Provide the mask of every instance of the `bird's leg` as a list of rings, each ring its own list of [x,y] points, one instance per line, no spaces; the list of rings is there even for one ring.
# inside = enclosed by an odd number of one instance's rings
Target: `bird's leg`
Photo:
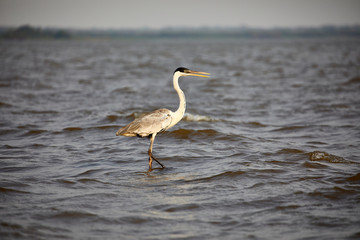
[[[149,169],[152,169],[152,158],[153,160],[152,155],[152,149],[155,136],[153,134],[150,139],[150,146],[148,151],[149,157]]]
[[[152,169],[152,160],[155,160],[163,169],[164,167],[164,165],[159,162],[153,155],[152,153],[152,149],[154,141],[156,134],[152,134],[152,135],[150,139],[150,146],[148,151],[149,159],[149,169]]]
[[[152,158],[150,154],[149,155],[149,169],[152,169]]]

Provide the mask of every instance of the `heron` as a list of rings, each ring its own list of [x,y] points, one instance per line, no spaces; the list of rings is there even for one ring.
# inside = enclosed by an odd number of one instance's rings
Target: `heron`
[[[210,73],[204,72],[194,71],[183,67],[179,67],[174,71],[173,78],[173,84],[174,88],[178,95],[179,99],[179,105],[178,109],[174,112],[168,109],[162,108],[163,109],[158,109],[146,114],[143,116],[134,120],[127,125],[121,128],[116,132],[116,136],[141,137],[150,137],[150,145],[148,150],[149,160],[149,170],[153,169],[152,168],[152,163],[154,159],[163,169],[165,166],[153,156],[152,150],[155,138],[158,133],[162,133],[169,129],[178,123],[183,117],[185,112],[186,106],[186,101],[184,93],[179,86],[178,82],[180,77],[186,76],[209,77]]]

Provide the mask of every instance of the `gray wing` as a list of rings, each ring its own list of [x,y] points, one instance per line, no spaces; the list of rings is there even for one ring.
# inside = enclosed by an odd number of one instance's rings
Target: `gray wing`
[[[164,132],[171,123],[172,119],[171,115],[171,111],[167,109],[158,109],[143,116],[135,120],[124,127],[118,130],[116,133],[117,136],[121,135],[126,136],[141,136],[143,137],[148,136],[154,133]]]

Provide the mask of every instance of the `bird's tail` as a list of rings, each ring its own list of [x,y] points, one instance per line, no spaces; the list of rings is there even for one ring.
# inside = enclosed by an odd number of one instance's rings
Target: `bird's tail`
[[[136,136],[136,134],[128,131],[129,130],[128,128],[130,127],[126,126],[121,128],[116,132],[116,136],[121,136],[119,135],[126,136]]]
[[[123,135],[126,131],[125,132],[126,127],[122,127],[124,128],[120,128],[116,133],[116,137],[117,136]]]

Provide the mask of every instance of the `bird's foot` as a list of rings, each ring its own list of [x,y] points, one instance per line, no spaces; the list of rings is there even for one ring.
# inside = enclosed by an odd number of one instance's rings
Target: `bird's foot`
[[[149,169],[152,169],[152,160],[154,160],[163,168],[165,168],[165,166],[161,163],[151,154],[149,157]]]

